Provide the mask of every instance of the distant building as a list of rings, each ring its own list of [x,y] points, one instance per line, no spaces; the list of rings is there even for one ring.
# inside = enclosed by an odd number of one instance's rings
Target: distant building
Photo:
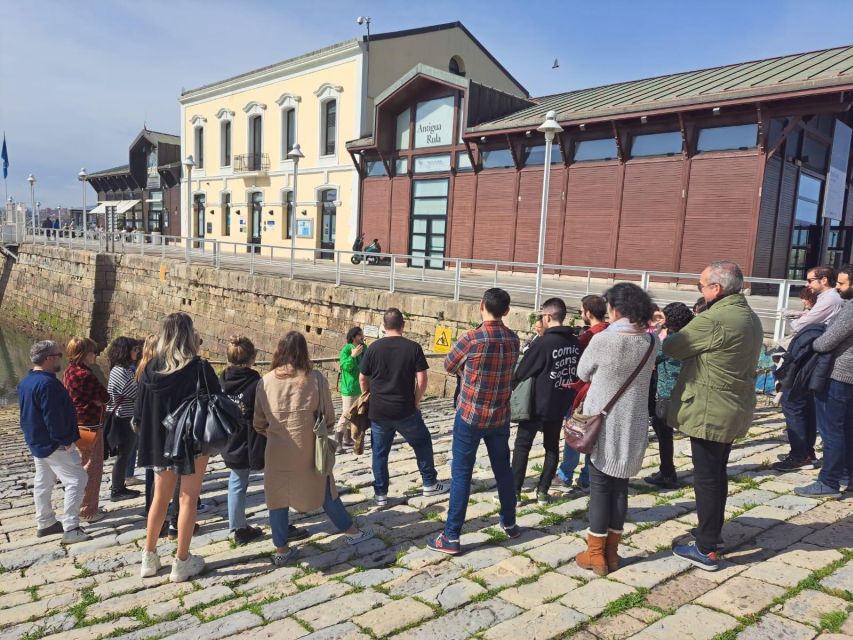
[[[180,182],[181,174],[180,151],[180,140],[178,136],[143,129],[129,147],[129,164],[89,174],[88,181],[98,194],[98,205],[90,211],[89,225],[99,224],[104,228],[131,228],[150,233],[161,233],[165,235],[181,235],[180,216]],[[80,221],[75,216],[75,226],[82,226],[82,209],[79,209]]]
[[[820,263],[850,263],[853,240],[853,200],[851,196],[851,127],[853,123],[853,47],[842,47],[543,96],[517,108],[499,91],[440,69],[415,65],[376,97],[375,134],[347,143],[347,150],[357,158],[361,178],[360,225],[367,238],[377,237],[388,251],[414,255],[413,266],[444,267],[439,257],[536,263],[544,165],[551,164],[545,264],[594,266],[606,277],[608,268],[695,273],[714,259],[733,259],[754,277],[804,279],[807,268]],[[556,137],[551,157],[546,159],[544,135],[537,130],[552,109],[564,131]]]
[[[350,249],[356,234],[359,175],[343,142],[373,133],[373,103],[376,96],[415,64],[424,63],[446,70],[455,77],[474,78],[516,100],[524,100],[528,93],[460,22],[420,28],[356,38],[183,93],[180,99],[182,123],[182,158],[191,153],[195,161],[191,185],[192,215],[185,211],[184,233],[231,242],[291,246],[291,217],[296,214],[297,248]],[[294,165],[287,155],[297,141],[305,158],[299,162],[298,202],[293,205]]]

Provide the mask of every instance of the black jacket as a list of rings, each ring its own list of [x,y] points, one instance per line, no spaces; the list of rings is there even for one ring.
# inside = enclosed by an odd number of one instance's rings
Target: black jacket
[[[226,466],[233,469],[241,469],[262,470],[264,466],[264,459],[266,443],[266,438],[255,431],[252,424],[253,420],[256,387],[261,378],[260,373],[253,369],[245,367],[227,367],[219,377],[223,392],[240,406],[243,418],[243,422],[240,429],[232,435],[222,453]]]
[[[565,386],[576,380],[577,365],[581,354],[580,346],[577,338],[569,327],[559,326],[546,329],[543,336],[532,342],[528,350],[520,361],[514,375],[514,385],[523,380],[535,377],[534,390],[534,414],[538,419],[549,420],[563,419],[571,406],[575,392]]]
[[[195,395],[199,373],[203,374],[211,393],[217,393],[222,390],[212,366],[205,360],[197,357],[177,371],[166,374],[156,372],[159,367],[159,361],[155,359],[147,365],[140,381],[133,417],[139,426],[138,466],[169,468],[175,467],[175,463],[164,456],[164,449],[166,442],[166,430],[162,421],[186,399]],[[183,474],[194,473],[187,465],[178,470]]]
[[[825,332],[826,326],[822,323],[816,323],[805,326],[793,337],[784,356],[782,364],[775,372],[777,380],[781,381],[783,389],[790,389],[789,398],[796,399],[802,397],[810,392],[821,391],[825,389],[831,372],[833,360],[831,353],[817,353],[812,348],[812,343]]]

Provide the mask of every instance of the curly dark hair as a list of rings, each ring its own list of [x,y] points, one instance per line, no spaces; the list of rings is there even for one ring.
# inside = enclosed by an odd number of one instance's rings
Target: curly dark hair
[[[136,339],[125,336],[120,336],[112,341],[108,348],[106,353],[110,369],[117,366],[128,367],[132,362],[132,351],[139,345]]]
[[[678,302],[674,302],[666,305],[663,309],[663,313],[666,321],[666,326],[668,333],[675,333],[679,331],[693,319],[694,315],[692,311],[684,303]]]
[[[605,292],[604,297],[607,303],[633,324],[645,326],[652,320],[654,310],[652,301],[646,292],[640,287],[632,283],[622,283],[615,285]]]
[[[346,340],[348,344],[352,344],[356,337],[362,334],[363,332],[362,328],[358,326],[354,326],[348,330],[346,336]]]

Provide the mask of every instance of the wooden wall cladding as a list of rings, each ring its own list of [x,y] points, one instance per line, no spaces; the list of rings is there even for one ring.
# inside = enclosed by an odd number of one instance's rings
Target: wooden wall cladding
[[[388,232],[390,219],[389,204],[389,194],[391,187],[391,181],[384,177],[373,179],[365,179],[362,184],[362,193],[361,228],[365,236],[364,242],[365,248],[374,238],[378,238],[383,249],[390,246],[390,240]]]
[[[399,254],[409,254],[409,241],[411,198],[411,180],[407,177],[400,177],[391,179],[391,237],[388,251]],[[383,248],[387,245],[382,244]]]
[[[515,193],[516,171],[483,172],[478,177],[476,204],[476,214],[473,259],[511,261],[513,238],[516,231],[515,220]]]
[[[565,264],[599,266],[604,267],[611,266],[610,259],[611,237],[615,234],[619,207],[618,179],[620,168],[616,163],[604,165],[588,165],[578,164],[570,167],[566,195],[564,230],[562,242],[561,262]]]
[[[472,244],[474,238],[475,214],[475,191],[477,177],[472,173],[455,176],[453,183],[452,210],[449,231],[449,256],[464,258],[471,258]]]

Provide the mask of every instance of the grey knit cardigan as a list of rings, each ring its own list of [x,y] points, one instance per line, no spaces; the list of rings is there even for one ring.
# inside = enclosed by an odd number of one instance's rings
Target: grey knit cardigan
[[[648,427],[649,423],[648,400],[649,387],[655,364],[655,354],[659,346],[658,338],[652,334],[626,334],[604,330],[593,338],[580,359],[577,372],[580,379],[592,381],[583,406],[583,414],[588,415],[597,415],[611,399],[640,362],[647,350],[650,337],[655,341],[654,350],[646,365],[610,411],[591,456],[592,464],[607,475],[619,478],[630,478],[640,470],[648,442]]]

